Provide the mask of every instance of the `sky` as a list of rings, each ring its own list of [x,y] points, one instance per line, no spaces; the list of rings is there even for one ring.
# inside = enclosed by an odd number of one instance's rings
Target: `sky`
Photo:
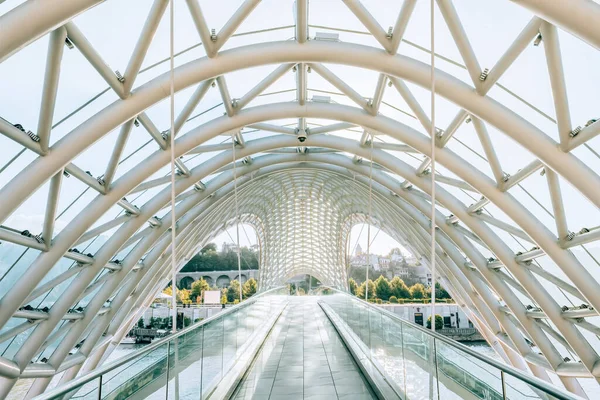
[[[394,248],[400,248],[404,255],[410,255],[409,251],[383,231],[379,231],[377,227],[372,226],[371,254],[387,255]],[[358,243],[362,247],[363,251],[367,251],[367,224],[357,224],[351,229],[351,234],[349,254],[354,254]],[[252,226],[244,224],[240,224],[240,246],[249,246],[257,244],[256,233]],[[236,228],[234,226],[220,234],[212,241],[221,249],[223,243],[236,243]]]

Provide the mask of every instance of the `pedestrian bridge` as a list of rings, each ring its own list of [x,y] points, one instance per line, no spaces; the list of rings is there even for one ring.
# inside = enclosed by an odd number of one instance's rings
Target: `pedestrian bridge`
[[[106,365],[42,395],[37,399],[168,399],[384,399],[574,399],[578,397],[504,364],[489,358],[440,335],[345,293],[331,290],[331,294],[320,296],[287,296],[285,287],[262,293],[254,298]]]
[[[0,0],[0,398],[28,399],[50,395],[65,398],[187,397],[422,398],[600,398],[600,0]],[[499,357],[501,365],[349,296],[352,255],[359,228],[367,268],[372,265],[373,248],[384,241],[402,247],[429,270],[434,299],[438,282]],[[116,361],[111,361],[120,343],[160,292],[178,281],[177,273],[206,245],[229,233],[238,253],[207,268],[239,269],[216,276],[215,285],[243,274],[241,244],[250,243],[258,249],[257,296],[244,301],[243,288],[227,290],[228,303],[241,303]],[[296,275],[311,275],[334,293],[295,298],[278,291]],[[365,275],[367,301],[374,294]]]

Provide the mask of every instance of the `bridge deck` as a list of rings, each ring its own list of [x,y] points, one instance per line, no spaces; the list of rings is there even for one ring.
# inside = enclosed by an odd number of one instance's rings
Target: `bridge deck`
[[[292,297],[291,302],[271,333],[247,374],[238,387],[233,398],[240,399],[375,399],[366,381],[332,325],[316,302],[316,298],[304,297],[300,298]]]

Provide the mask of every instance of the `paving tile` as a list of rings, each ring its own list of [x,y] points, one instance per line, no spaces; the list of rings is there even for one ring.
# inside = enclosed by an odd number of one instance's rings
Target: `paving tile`
[[[240,385],[235,395],[235,399],[302,399],[319,400],[343,398],[348,399],[373,399],[372,395],[357,367],[335,330],[314,299],[307,297],[296,299],[292,298],[292,303],[286,309],[244,381]]]

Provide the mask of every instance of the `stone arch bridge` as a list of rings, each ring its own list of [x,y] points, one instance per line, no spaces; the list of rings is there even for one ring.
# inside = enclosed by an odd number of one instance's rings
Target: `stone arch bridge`
[[[227,287],[231,281],[238,278],[238,273],[237,269],[232,271],[212,271],[190,272],[181,272],[177,274],[177,285],[181,290],[182,288],[189,289],[194,281],[204,278],[212,288],[216,283],[216,287]],[[243,283],[251,278],[258,279],[258,270],[242,270],[241,275],[241,282]]]

